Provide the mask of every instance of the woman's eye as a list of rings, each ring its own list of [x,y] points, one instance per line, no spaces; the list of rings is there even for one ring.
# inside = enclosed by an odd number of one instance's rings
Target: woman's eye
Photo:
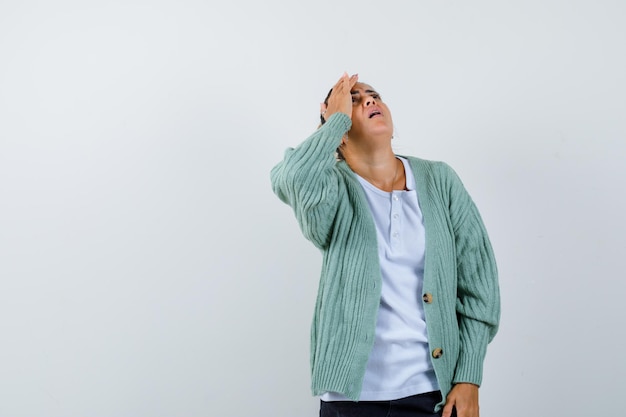
[[[375,99],[380,100],[380,96],[378,94],[374,94],[371,96]]]

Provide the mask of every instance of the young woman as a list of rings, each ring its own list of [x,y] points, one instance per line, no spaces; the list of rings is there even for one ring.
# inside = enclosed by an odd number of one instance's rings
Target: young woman
[[[497,331],[500,309],[496,264],[487,234],[477,209],[454,171],[445,163],[395,155],[391,146],[393,124],[390,110],[371,86],[358,82],[358,76],[344,74],[332,89],[321,109],[322,126],[295,149],[287,149],[283,160],[271,172],[273,190],[280,199],[292,207],[304,236],[323,252],[323,263],[311,335],[312,394],[321,396],[320,417],[371,416],[439,416],[478,417],[478,393],[487,346]]]

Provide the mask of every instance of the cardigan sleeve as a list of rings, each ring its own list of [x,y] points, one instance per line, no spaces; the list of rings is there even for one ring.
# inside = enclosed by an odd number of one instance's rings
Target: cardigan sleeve
[[[339,189],[335,152],[340,143],[343,136],[351,126],[351,120],[345,113],[334,113],[327,122],[296,148],[290,148],[286,150],[283,160],[274,167],[270,174],[273,191],[281,200],[292,207],[300,227],[305,237],[311,241],[316,247],[323,249],[329,244],[331,228],[338,201],[337,197]]]
[[[477,208],[456,173],[448,166],[444,164],[448,180],[450,218],[454,234],[457,262],[457,297],[456,308],[459,325],[460,339],[460,352],[456,367],[453,383],[467,382],[480,385],[482,380],[482,369],[488,343],[492,340],[498,329],[500,314],[500,301],[497,266],[487,232]]]

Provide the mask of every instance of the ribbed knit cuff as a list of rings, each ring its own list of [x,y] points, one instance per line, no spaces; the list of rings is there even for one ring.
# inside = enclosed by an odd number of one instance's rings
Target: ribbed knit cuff
[[[465,355],[461,354],[458,359],[456,369],[455,375],[452,382],[455,384],[458,383],[471,383],[480,386],[482,382],[484,357],[482,356]]]
[[[351,119],[346,113],[338,112],[333,114],[329,117],[327,121],[321,128],[331,129],[342,135],[349,131],[352,124]]]

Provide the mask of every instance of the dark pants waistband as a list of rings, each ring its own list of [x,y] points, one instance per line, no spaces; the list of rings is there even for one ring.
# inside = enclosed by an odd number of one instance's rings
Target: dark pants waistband
[[[434,412],[435,407],[442,399],[440,391],[435,391],[416,395],[400,399],[387,401],[361,401],[357,402],[347,401],[333,401],[327,402],[322,400],[320,407],[320,417],[440,417],[442,412]],[[453,411],[453,417],[457,414]]]

